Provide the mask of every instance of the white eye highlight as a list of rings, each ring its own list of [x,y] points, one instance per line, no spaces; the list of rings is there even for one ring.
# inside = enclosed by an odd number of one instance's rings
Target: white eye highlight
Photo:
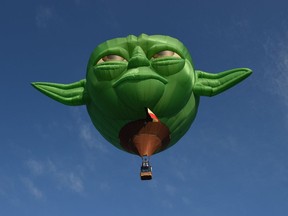
[[[109,61],[127,61],[126,59],[118,55],[113,54],[105,56],[98,61],[97,64]]]
[[[153,58],[157,58],[170,57],[181,58],[176,52],[168,50],[163,50],[165,51],[161,51],[157,53],[154,55],[153,54]]]

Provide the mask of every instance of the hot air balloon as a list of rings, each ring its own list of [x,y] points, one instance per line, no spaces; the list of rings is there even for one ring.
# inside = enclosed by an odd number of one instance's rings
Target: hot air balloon
[[[214,96],[230,88],[248,77],[253,72],[247,68],[239,68],[228,70],[218,73],[209,73],[195,69],[190,55],[186,47],[178,40],[169,36],[140,34],[139,36],[130,35],[126,37],[112,39],[98,45],[91,54],[87,68],[86,78],[72,84],[63,84],[47,82],[32,82],[34,87],[51,98],[63,104],[73,106],[86,105],[89,115],[95,127],[109,143],[122,150],[142,157],[142,163],[140,175],[143,180],[152,179],[152,168],[148,159],[154,154],[161,152],[177,143],[180,138],[187,132],[196,116],[201,96]]]

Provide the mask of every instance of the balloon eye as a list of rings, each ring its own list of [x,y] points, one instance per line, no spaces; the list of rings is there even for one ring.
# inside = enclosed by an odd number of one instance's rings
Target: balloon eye
[[[112,55],[109,55],[105,56],[98,61],[97,64],[109,61],[125,61],[127,60],[122,57],[118,55],[110,54]]]
[[[175,57],[180,58],[180,56],[176,53],[172,51],[168,50],[164,50],[164,51],[159,52],[154,55],[153,58],[157,58],[168,57]]]

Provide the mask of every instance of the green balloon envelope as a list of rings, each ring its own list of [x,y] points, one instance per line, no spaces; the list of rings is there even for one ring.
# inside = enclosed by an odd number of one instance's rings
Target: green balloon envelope
[[[142,156],[139,149],[144,147],[129,147],[134,143],[129,141],[121,141],[121,132],[134,131],[127,140],[132,139],[146,124],[149,119],[146,111],[147,107],[157,116],[159,123],[149,124],[153,130],[165,130],[168,134],[163,137],[156,132],[144,132],[154,136],[162,137],[154,150],[148,154],[153,154],[164,150],[173,145],[187,132],[196,116],[199,103],[200,96],[214,96],[228,89],[248,77],[253,72],[247,68],[237,68],[216,74],[195,70],[190,54],[184,45],[178,40],[168,36],[142,34],[138,37],[131,35],[124,38],[116,38],[105,42],[96,47],[92,53],[88,63],[86,79],[70,84],[61,84],[42,82],[35,82],[31,84],[43,93],[55,100],[67,105],[86,105],[90,117],[94,125],[106,140],[118,148]],[[128,130],[124,128],[131,124],[132,128]],[[143,125],[136,129],[140,121]],[[157,127],[161,124],[163,128]]]

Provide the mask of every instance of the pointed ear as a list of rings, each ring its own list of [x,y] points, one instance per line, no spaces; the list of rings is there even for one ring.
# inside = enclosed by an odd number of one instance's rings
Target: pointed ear
[[[252,72],[252,70],[247,68],[238,68],[226,71],[216,74],[209,73],[197,70],[195,71],[196,73],[196,81],[193,88],[193,92],[197,95],[202,96],[213,96],[218,94],[232,87],[240,82],[249,76]]]
[[[85,88],[86,84],[86,80],[84,79],[70,84],[69,84],[47,83],[49,82],[35,82],[31,83],[35,88],[44,94],[53,99],[63,104],[72,106],[83,105],[87,103],[88,96],[87,96]]]

